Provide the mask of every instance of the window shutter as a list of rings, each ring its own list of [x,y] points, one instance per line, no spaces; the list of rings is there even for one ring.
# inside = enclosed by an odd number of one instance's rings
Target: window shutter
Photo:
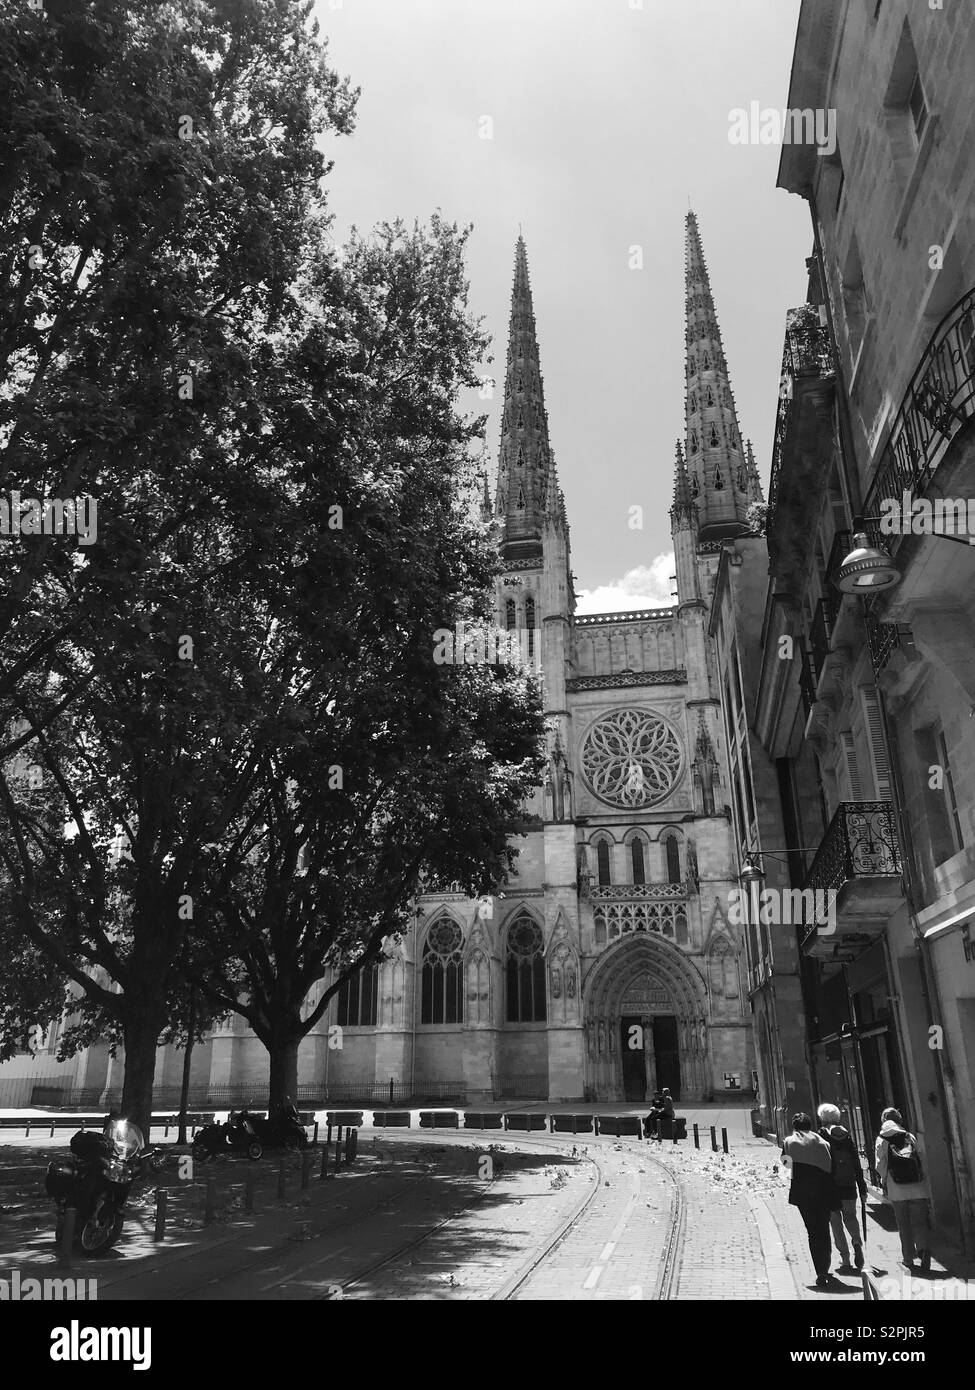
[[[844,730],[841,735],[851,796],[854,801],[864,801],[864,797],[857,760],[854,736],[851,730]]]
[[[861,689],[870,747],[872,768],[878,800],[891,800],[891,781],[879,701],[875,687],[866,687]]]

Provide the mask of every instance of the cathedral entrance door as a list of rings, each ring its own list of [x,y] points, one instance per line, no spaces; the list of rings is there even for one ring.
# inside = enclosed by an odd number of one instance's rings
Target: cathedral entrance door
[[[642,1043],[643,1032],[641,1016],[627,1015],[621,1018],[620,1027],[621,1031],[620,1046],[624,1094],[624,1100],[643,1102],[646,1097],[646,1068],[644,1047]],[[631,1045],[634,1040],[639,1040],[640,1044],[637,1048]]]
[[[658,1016],[653,1019],[653,1043],[656,1066],[656,1080],[658,1089],[668,1088],[675,1103],[680,1100],[680,1087],[681,1081],[678,1036],[678,1022],[675,1016]]]

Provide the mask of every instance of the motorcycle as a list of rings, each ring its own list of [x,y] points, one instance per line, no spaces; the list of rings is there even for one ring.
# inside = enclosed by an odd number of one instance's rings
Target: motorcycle
[[[229,1152],[242,1151],[252,1160],[260,1160],[266,1148],[282,1147],[291,1151],[303,1149],[308,1145],[307,1135],[294,1105],[286,1105],[278,1108],[267,1118],[253,1114],[246,1108],[238,1112],[231,1112],[228,1122],[224,1124],[213,1123],[200,1129],[193,1139],[193,1157],[200,1162],[226,1157]]]
[[[70,1141],[71,1156],[49,1163],[45,1180],[45,1191],[57,1203],[56,1242],[60,1242],[67,1210],[76,1209],[75,1244],[84,1256],[90,1258],[103,1254],[117,1241],[124,1227],[123,1210],[132,1184],[138,1173],[138,1157],[145,1149],[142,1132],[124,1117],[108,1122],[103,1133],[81,1130]]]
[[[230,1151],[244,1151],[251,1160],[258,1160],[263,1156],[264,1145],[258,1135],[256,1127],[257,1117],[252,1117],[246,1109],[238,1113],[231,1112],[227,1123],[212,1123],[201,1128],[194,1136],[192,1150],[194,1159],[202,1163],[215,1158],[226,1158]]]

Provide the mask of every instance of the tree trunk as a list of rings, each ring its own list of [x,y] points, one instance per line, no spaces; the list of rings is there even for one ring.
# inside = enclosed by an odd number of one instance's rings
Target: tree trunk
[[[269,1107],[272,1111],[275,1107],[288,1103],[297,1103],[297,1065],[300,1036],[294,1034],[284,1038],[277,1037],[272,1039],[268,1046],[270,1061],[270,1084]]]
[[[196,991],[191,989],[189,1004],[187,1026],[187,1041],[183,1064],[178,1125],[177,1143],[184,1146],[187,1142],[187,1116],[192,1056],[194,1044],[194,1034],[196,1018]]]
[[[125,1048],[122,1113],[127,1120],[139,1127],[147,1144],[150,1138],[150,1123],[157,1042],[165,1023],[165,1018],[134,1009],[134,1016],[126,1020],[124,1026],[124,1044]]]

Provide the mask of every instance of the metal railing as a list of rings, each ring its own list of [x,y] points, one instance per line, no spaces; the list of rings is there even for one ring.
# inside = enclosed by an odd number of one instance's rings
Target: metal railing
[[[837,892],[848,880],[867,877],[899,877],[903,871],[893,803],[886,801],[841,803],[837,808],[803,883],[803,888]]]
[[[817,682],[822,673],[830,648],[832,633],[839,607],[839,601],[828,594],[819,600],[814,611],[809,637],[810,651],[815,678]]]
[[[877,516],[885,499],[900,500],[904,490],[917,495],[923,494],[945,449],[967,421],[975,417],[975,291],[973,287],[951,308],[934,332],[907,389],[864,502],[865,515]],[[881,537],[889,550],[897,546],[898,535]]]
[[[548,1096],[548,1075],[544,1073],[538,1074],[523,1073],[513,1076],[502,1076],[492,1075],[492,1092],[495,1100],[512,1099],[542,1100]]]
[[[768,512],[769,524],[773,524],[781,479],[784,447],[790,421],[796,381],[801,378],[825,378],[834,371],[827,330],[820,322],[816,306],[804,305],[788,311],[782,361],[780,396],[774,432],[772,463],[768,495]]]

